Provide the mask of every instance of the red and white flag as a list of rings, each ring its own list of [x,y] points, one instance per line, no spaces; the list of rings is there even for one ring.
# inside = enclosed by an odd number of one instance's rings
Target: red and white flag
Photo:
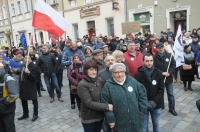
[[[69,22],[66,20],[56,11],[46,3],[42,0],[36,0],[35,8],[32,22],[32,26],[33,26],[41,30],[47,31],[47,32],[57,36],[62,36],[63,32],[69,30]]]

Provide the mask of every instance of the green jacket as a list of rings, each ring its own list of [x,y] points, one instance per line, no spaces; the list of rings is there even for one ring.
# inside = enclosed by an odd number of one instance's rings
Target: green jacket
[[[144,116],[147,112],[147,97],[145,87],[140,83],[130,76],[126,76],[126,79],[123,85],[120,85],[113,80],[113,78],[112,78],[106,82],[102,91],[101,95],[101,99],[102,103],[106,103],[113,104],[113,112],[105,112],[105,117],[108,124],[111,123],[115,123],[114,131],[121,132],[141,132],[143,128],[144,120]]]

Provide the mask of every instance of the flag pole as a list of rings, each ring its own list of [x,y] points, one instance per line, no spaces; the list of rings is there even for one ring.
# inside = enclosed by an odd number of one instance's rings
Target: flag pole
[[[167,73],[169,71],[169,67],[171,63],[171,60],[173,55],[172,52],[170,58],[169,63],[167,69]],[[164,84],[166,80],[166,76],[164,79]]]
[[[35,29],[33,28],[32,27],[31,34],[29,39],[29,43],[31,43],[32,37],[32,31]],[[27,56],[29,57],[30,51],[30,44],[26,47],[28,47],[28,51]],[[28,68],[28,60],[29,58],[27,58],[26,64],[26,68]],[[34,33],[34,32],[33,31],[33,33]]]

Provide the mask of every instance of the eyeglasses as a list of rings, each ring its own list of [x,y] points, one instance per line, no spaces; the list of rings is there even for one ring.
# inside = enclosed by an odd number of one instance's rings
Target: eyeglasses
[[[126,72],[124,71],[120,71],[116,72],[112,72],[115,74],[124,74]]]

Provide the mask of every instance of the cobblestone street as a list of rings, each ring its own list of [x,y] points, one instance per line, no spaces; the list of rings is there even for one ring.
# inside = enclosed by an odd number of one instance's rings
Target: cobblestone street
[[[17,104],[15,120],[17,132],[74,132],[83,132],[83,131],[77,108],[74,110],[71,109],[69,94],[68,83],[66,75],[66,70],[64,73],[64,85],[62,89],[62,96],[65,102],[61,103],[55,97],[55,101],[53,103],[49,103],[49,99],[47,91],[42,92],[43,97],[38,97],[39,105],[39,117],[37,121],[33,122],[31,121],[32,115],[32,101],[29,101],[29,118],[18,122],[17,117],[22,116],[22,108],[21,104],[20,99],[17,100]],[[166,93],[165,96],[165,104],[166,108],[164,109],[162,114],[160,123],[162,128],[161,129],[162,132],[200,132],[200,115],[196,107],[196,100],[200,98],[199,96],[200,92],[200,82],[194,82],[192,86],[193,86],[194,91],[183,91],[183,85],[178,82],[174,86],[174,92],[176,100],[176,110],[179,116],[172,116],[168,111],[168,107]],[[152,126],[150,126],[150,131],[152,131]]]

